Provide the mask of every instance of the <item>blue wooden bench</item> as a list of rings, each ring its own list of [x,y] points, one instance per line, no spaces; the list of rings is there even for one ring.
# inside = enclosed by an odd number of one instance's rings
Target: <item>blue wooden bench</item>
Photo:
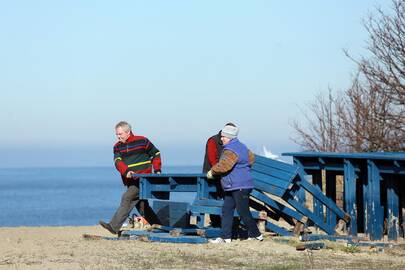
[[[301,172],[312,176],[314,185],[322,186],[321,175],[323,170],[326,176],[326,193],[332,200],[336,200],[336,176],[343,176],[344,193],[343,200],[345,208],[351,219],[349,232],[352,236],[356,236],[358,232],[363,232],[372,240],[382,240],[384,233],[384,224],[387,224],[387,234],[389,240],[395,240],[399,237],[405,237],[405,193],[405,152],[350,153],[339,153],[306,151],[306,152],[285,153],[282,155],[292,156],[295,164],[300,168]],[[326,214],[327,222],[332,225],[336,223],[335,213],[330,211],[324,213],[321,207],[315,199],[314,206],[318,216],[322,217]]]
[[[201,229],[205,229],[204,216],[208,214],[220,216],[223,201],[220,195],[219,180],[208,180],[204,174],[149,174],[147,175],[134,175],[140,178],[140,199],[147,200],[152,204],[152,208],[159,217],[162,225],[173,227],[180,224],[184,227],[191,226],[187,222],[187,218],[195,218],[194,225]],[[305,190],[331,211],[335,213],[338,217],[347,219],[347,215],[340,209],[316,187],[312,186],[305,178],[305,173],[299,166],[257,156],[252,168],[252,173],[254,185],[254,189],[251,194],[254,201],[280,215],[284,215],[303,224],[309,219],[328,234],[334,234],[334,227],[329,224],[304,206],[297,196],[297,192]],[[293,234],[290,229],[276,225],[266,218],[266,229],[285,236]],[[195,193],[195,199],[188,202],[179,202],[173,199],[174,193]],[[262,219],[260,209],[252,209],[252,216],[258,220]],[[272,199],[271,196],[279,197],[278,201]],[[234,216],[238,216],[236,210]]]

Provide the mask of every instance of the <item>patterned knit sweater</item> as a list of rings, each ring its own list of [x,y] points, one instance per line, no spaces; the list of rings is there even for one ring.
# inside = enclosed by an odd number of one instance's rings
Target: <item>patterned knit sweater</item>
[[[120,172],[124,185],[129,186],[138,184],[138,179],[130,178],[125,177],[129,171],[139,174],[143,174],[152,173],[152,167],[155,172],[161,171],[161,159],[159,150],[145,137],[136,135],[135,136],[132,132],[125,143],[119,142],[115,144],[113,149],[114,153],[114,161],[116,169]]]

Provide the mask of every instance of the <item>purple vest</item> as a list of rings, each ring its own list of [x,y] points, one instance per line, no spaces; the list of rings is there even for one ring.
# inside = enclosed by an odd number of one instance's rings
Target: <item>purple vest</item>
[[[228,144],[224,146],[224,150],[229,150],[235,153],[238,157],[238,161],[230,172],[226,175],[221,177],[221,185],[225,191],[230,191],[240,189],[248,189],[253,188],[253,180],[250,171],[249,159],[248,148],[243,144],[236,138],[231,140]]]

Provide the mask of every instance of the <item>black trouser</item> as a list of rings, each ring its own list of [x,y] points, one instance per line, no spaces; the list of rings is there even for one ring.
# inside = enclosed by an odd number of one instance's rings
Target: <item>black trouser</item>
[[[110,224],[114,231],[118,232],[125,221],[126,220],[133,209],[139,201],[139,189],[137,186],[133,185],[128,187],[127,191],[123,193],[120,205],[116,211],[110,222]]]
[[[251,214],[249,207],[249,195],[252,189],[239,189],[232,191],[226,191],[225,194],[224,203],[222,209],[221,232],[221,237],[224,239],[228,239],[232,238],[232,232],[233,218],[235,207],[241,219],[246,226],[248,230],[248,237],[256,237],[261,234],[258,228],[256,223]]]

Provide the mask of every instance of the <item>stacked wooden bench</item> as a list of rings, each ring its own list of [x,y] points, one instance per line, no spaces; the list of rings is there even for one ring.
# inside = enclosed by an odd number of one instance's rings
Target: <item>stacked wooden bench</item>
[[[220,231],[219,224],[213,225],[208,217],[220,216],[223,202],[219,180],[208,180],[204,174],[150,174],[148,175],[136,175],[140,180],[140,199],[148,201],[151,210],[146,218],[158,223],[162,226],[153,232],[153,241],[159,241],[156,233],[170,233],[176,231],[181,232],[176,241],[192,242],[195,235],[195,243],[205,242],[201,237],[217,237]],[[349,222],[349,216],[331,200],[325,196],[317,186],[313,186],[306,178],[305,172],[298,166],[259,156],[258,155],[252,168],[252,174],[254,182],[254,188],[251,194],[250,204],[252,216],[260,222],[266,230],[285,236],[299,233],[304,226],[311,222],[330,236],[335,234],[335,228],[305,206],[299,195],[305,192],[327,209],[333,213],[344,222]],[[279,225],[276,221],[281,218],[292,226]],[[169,241],[166,235],[162,234],[162,241]],[[188,201],[183,198],[185,194],[189,195]],[[239,214],[235,212],[235,218]],[[128,236],[132,232],[126,232]]]

